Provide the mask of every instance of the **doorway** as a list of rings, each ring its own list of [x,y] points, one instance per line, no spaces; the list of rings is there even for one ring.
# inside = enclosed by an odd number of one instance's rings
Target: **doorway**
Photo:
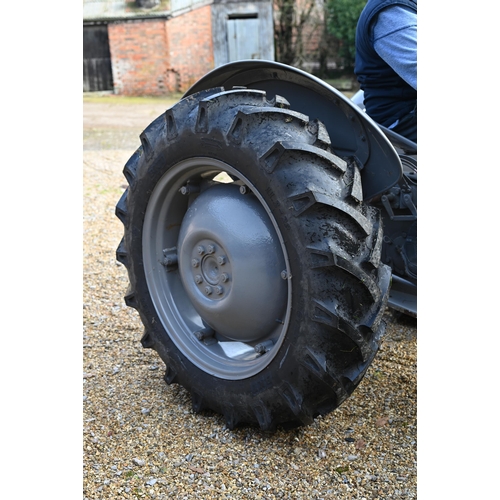
[[[113,82],[107,25],[94,25],[90,26],[84,26],[83,31],[83,91],[85,92],[113,90]]]

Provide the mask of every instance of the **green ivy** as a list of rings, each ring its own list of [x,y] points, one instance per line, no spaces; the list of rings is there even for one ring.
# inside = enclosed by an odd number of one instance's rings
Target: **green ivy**
[[[362,11],[368,0],[327,0],[327,26],[328,32],[336,38],[340,43],[339,54],[343,61],[344,68],[353,68],[355,57],[355,37],[357,22]]]

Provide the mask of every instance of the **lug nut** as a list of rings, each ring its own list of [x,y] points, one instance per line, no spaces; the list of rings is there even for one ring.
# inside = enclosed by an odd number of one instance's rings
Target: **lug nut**
[[[205,248],[201,245],[199,246],[198,246],[197,250],[199,255],[203,255],[205,252]]]
[[[177,255],[171,255],[166,257],[165,257],[162,263],[164,266],[171,267],[177,264],[178,262],[178,260]]]
[[[196,275],[195,277],[195,281],[197,284],[201,284],[203,281],[203,279],[201,275]]]
[[[206,295],[211,295],[213,291],[212,287],[208,286],[206,286],[204,290]]]
[[[189,183],[180,188],[179,191],[182,195],[187,195],[195,193],[197,193],[201,190],[199,185],[194,185]]]
[[[226,257],[224,256],[219,256],[217,259],[218,264],[220,265],[224,265],[226,262]]]
[[[215,288],[217,295],[222,295],[224,292],[224,290],[222,286],[216,286]]]
[[[199,266],[199,260],[195,259],[192,259],[192,266],[196,268],[197,267]]]
[[[198,340],[202,341],[203,340],[207,338],[213,337],[215,335],[215,331],[211,328],[210,327],[206,327],[194,332],[194,334]]]
[[[215,251],[215,246],[213,245],[208,245],[207,250],[208,254],[213,254]]]
[[[222,273],[221,278],[222,282],[225,283],[229,280],[229,275],[226,273]]]
[[[268,340],[258,344],[254,347],[256,353],[259,354],[264,354],[270,350],[274,345],[273,341],[272,340]]]

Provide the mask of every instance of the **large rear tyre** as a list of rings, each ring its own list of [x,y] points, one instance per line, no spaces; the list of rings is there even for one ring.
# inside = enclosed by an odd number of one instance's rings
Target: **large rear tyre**
[[[346,399],[359,383],[375,355],[384,326],[381,320],[387,301],[391,270],[381,263],[382,230],[379,210],[363,204],[361,182],[357,164],[352,158],[340,158],[331,151],[329,138],[324,125],[290,109],[284,97],[268,99],[264,91],[239,88],[226,91],[221,87],[186,97],[157,119],[141,134],[141,145],[123,169],[129,186],[116,206],[116,213],[124,225],[124,236],[117,250],[117,259],[127,267],[130,283],[125,302],[138,311],[145,328],[142,346],[155,349],[166,365],[165,382],[182,384],[191,394],[194,412],[210,409],[223,415],[229,429],[239,424],[257,424],[264,430],[274,430],[277,425],[310,424],[316,415],[329,413]]]

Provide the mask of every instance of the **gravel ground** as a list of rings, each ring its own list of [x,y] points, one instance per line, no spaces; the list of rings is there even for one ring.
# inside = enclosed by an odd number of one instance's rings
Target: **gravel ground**
[[[388,329],[379,353],[357,390],[341,407],[325,417],[319,417],[308,427],[268,434],[247,426],[229,432],[220,416],[211,413],[193,414],[189,393],[177,385],[167,386],[163,380],[164,365],[154,351],[143,349],[140,343],[143,329],[136,311],[125,306],[123,299],[128,282],[125,268],[115,260],[115,251],[123,232],[122,224],[114,215],[115,205],[125,187],[122,167],[139,144],[139,134],[169,103],[160,101],[129,102],[110,98],[84,101],[83,203],[83,452],[83,499],[175,498],[180,499],[362,499],[417,498],[417,345],[416,320],[387,313]]]

